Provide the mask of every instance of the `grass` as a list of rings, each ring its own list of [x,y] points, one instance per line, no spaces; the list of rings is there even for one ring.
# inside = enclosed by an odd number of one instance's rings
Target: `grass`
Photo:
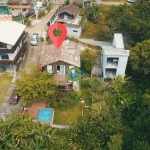
[[[0,85],[0,105],[1,105],[3,101],[5,96],[7,93],[7,91],[9,87],[13,77],[13,74],[4,73],[6,74],[1,74],[0,77],[1,84]]]
[[[77,104],[72,107],[68,108],[64,107],[65,108],[61,108],[55,109],[54,120],[54,124],[65,125],[69,125],[73,123],[74,122],[75,122],[79,119],[81,119],[82,115],[81,117],[82,104],[83,103],[79,102]]]
[[[90,99],[88,90],[85,87],[84,89],[81,85],[82,100],[86,101],[84,102],[86,103],[81,103],[80,101],[71,107],[64,107],[55,109],[54,116],[54,124],[65,125],[70,125],[74,123],[78,120],[82,118],[82,110],[83,106],[87,106],[91,105],[91,99]],[[86,110],[85,113],[86,115]]]

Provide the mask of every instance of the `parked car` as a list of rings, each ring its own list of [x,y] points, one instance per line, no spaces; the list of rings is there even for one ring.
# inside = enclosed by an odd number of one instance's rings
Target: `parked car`
[[[19,100],[19,98],[20,98],[18,94],[12,93],[11,97],[10,98],[10,104],[17,104]]]
[[[38,42],[38,33],[33,33],[31,40],[31,44],[32,46],[36,46]]]
[[[131,2],[132,3],[136,2],[136,0],[127,0],[127,2]]]

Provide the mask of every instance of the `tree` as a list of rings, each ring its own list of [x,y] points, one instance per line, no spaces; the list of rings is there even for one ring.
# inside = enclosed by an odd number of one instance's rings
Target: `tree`
[[[135,72],[139,74],[149,75],[150,73],[150,40],[145,41],[147,40],[143,41],[143,42],[137,44],[135,47],[131,48],[130,53],[129,61],[132,69],[133,71],[137,71]]]
[[[52,97],[55,93],[56,89],[56,82],[52,76],[48,76],[50,75],[45,71],[43,72],[39,72],[37,68],[37,66],[31,66],[30,69],[30,73],[26,73],[28,72],[24,70],[24,71],[19,72],[19,78],[20,79],[16,80],[16,89],[18,93],[21,97],[22,99],[27,101],[27,104],[31,104],[35,99],[38,99],[43,98],[47,100],[48,97]]]
[[[69,5],[70,4],[70,0],[66,0],[65,3],[65,5]]]
[[[81,59],[81,67],[87,71],[88,72],[90,72],[94,63],[96,59],[100,53],[101,52],[97,50],[85,49],[85,50],[81,52],[81,57],[80,55]]]
[[[32,121],[32,118],[26,115],[15,114],[13,113],[10,117],[6,117],[5,121],[1,119],[0,122],[0,143],[1,149],[20,149],[24,150],[35,149],[41,149],[45,150],[48,148],[52,149],[54,141],[57,140],[56,136],[54,135],[56,132],[56,130],[51,128],[49,124],[40,124],[42,123]]]
[[[139,0],[139,1],[134,4],[135,5],[131,5],[123,4],[125,5],[112,6],[106,18],[109,27],[112,32],[121,32],[125,34],[134,33],[138,34],[138,36],[135,36],[139,38],[137,42],[141,42],[144,40],[148,40],[150,37],[150,33],[149,29],[150,27],[149,23],[150,19],[149,15],[150,11],[150,7],[149,2],[148,0],[144,1],[145,0]]]
[[[86,13],[87,15],[87,19],[92,22],[95,23],[99,22],[98,21],[98,18],[100,11],[99,5],[95,4],[92,4],[92,6],[88,6]]]

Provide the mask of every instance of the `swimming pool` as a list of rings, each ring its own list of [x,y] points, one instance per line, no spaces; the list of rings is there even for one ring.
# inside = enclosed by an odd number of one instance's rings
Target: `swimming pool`
[[[38,121],[44,122],[48,122],[52,123],[53,121],[54,113],[54,109],[52,108],[43,108],[45,109],[40,109],[38,113]]]

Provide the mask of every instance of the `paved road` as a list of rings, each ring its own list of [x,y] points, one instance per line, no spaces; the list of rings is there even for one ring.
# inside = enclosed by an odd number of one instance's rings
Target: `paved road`
[[[54,13],[55,11],[58,7],[58,5],[55,5],[51,11],[46,15],[39,20],[34,20],[32,21],[32,25],[31,27],[27,27],[26,30],[28,33],[28,47],[26,52],[22,63],[20,67],[20,70],[24,70],[28,71],[28,66],[32,64],[37,65],[39,60],[38,59],[40,54],[41,46],[42,46],[40,41],[40,37],[42,37],[46,38],[46,25],[47,23],[50,19]],[[31,46],[30,43],[31,38],[33,33],[37,33],[39,34],[39,38],[38,45],[36,46]]]
[[[95,1],[99,4],[108,5],[116,5],[125,4],[122,2],[105,2],[101,0],[97,0]]]
[[[79,38],[78,40],[84,43],[91,44],[92,45],[101,46],[112,45],[112,42],[102,41],[96,41],[93,39],[85,39]]]

